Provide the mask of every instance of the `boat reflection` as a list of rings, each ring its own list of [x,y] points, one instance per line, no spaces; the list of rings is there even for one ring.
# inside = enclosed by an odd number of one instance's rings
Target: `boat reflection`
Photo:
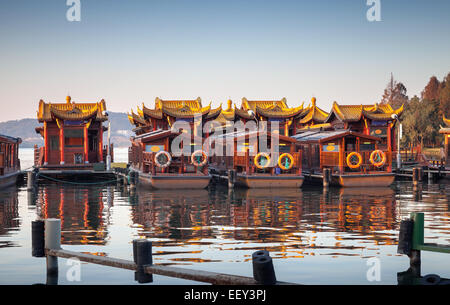
[[[41,219],[52,218],[61,218],[61,227],[62,243],[71,245],[90,244],[94,244],[105,245],[108,233],[105,221],[104,210],[104,197],[108,204],[112,205],[113,199],[113,192],[109,192],[107,188],[91,186],[87,187],[82,187],[69,185],[59,186],[54,184],[50,184],[39,187],[36,199],[37,206],[39,207],[39,215]]]
[[[5,237],[11,235],[11,231],[18,231],[20,226],[19,212],[18,205],[18,195],[16,187],[11,187],[0,190],[0,237]],[[0,248],[12,247],[17,246],[15,243],[9,240],[4,240],[0,239]]]
[[[203,239],[216,239],[218,248],[226,241],[235,241],[233,249],[243,249],[241,243],[249,244],[246,249],[259,249],[263,246],[272,251],[279,251],[281,256],[286,256],[289,252],[296,251],[300,248],[309,250],[318,248],[335,249],[349,249],[344,240],[366,240],[366,244],[395,244],[396,236],[394,232],[384,232],[396,229],[398,224],[395,206],[395,192],[389,188],[374,189],[369,191],[365,189],[332,189],[321,194],[317,190],[285,189],[280,190],[260,189],[237,189],[231,192],[226,188],[217,187],[209,190],[137,192],[130,196],[130,202],[137,202],[131,207],[132,220],[139,229],[139,236],[165,241],[157,241],[156,245],[163,246],[196,244]],[[317,240],[323,232],[331,232],[335,234],[335,243],[320,246]],[[338,232],[352,233],[351,237]],[[269,243],[277,243],[283,246],[268,245]]]

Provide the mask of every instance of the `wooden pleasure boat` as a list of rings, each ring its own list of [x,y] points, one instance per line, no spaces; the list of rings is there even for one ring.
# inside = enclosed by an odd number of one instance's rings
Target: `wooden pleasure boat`
[[[19,144],[22,142],[20,138],[16,138],[4,135],[0,135],[0,188],[2,188],[16,184],[18,177],[20,173],[20,161],[18,157]]]
[[[275,133],[255,131],[253,132],[239,132],[227,133],[221,136],[213,137],[211,146],[216,153],[210,157],[210,165],[211,173],[220,177],[228,176],[229,184],[239,186],[250,188],[298,188],[302,186],[303,180],[301,162],[301,152],[295,152],[295,139]],[[223,151],[219,156],[216,152]],[[262,145],[266,138],[267,140],[266,144]],[[276,137],[279,141],[274,141]],[[227,154],[227,150],[232,152]]]
[[[207,187],[210,181],[211,177],[208,173],[208,158],[205,152],[193,144],[197,143],[201,143],[201,138],[196,140],[200,142],[190,141],[190,147],[183,149],[182,154],[178,155],[171,151],[173,141],[182,133],[177,133],[170,130],[166,130],[158,129],[158,130],[142,134],[131,138],[132,145],[129,149],[129,156],[130,170],[138,173],[138,181],[137,185],[159,189],[202,189]]]
[[[394,182],[395,175],[392,171],[392,154],[389,148],[386,150],[379,149],[378,145],[381,139],[377,137],[348,130],[335,130],[331,131],[315,130],[310,130],[293,136],[297,141],[297,147],[303,151],[303,165],[304,175],[307,177],[323,179],[324,169],[329,169],[332,184],[348,187],[367,187],[388,186]]]

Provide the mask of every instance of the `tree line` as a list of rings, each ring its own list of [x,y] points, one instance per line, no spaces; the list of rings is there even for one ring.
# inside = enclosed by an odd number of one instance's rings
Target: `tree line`
[[[410,99],[407,95],[407,90],[404,84],[395,80],[392,74],[390,80],[387,85],[380,103],[390,104],[395,110],[403,105],[405,109],[400,119],[402,124],[403,134],[401,142],[402,147],[422,145],[420,147],[430,147],[441,146],[443,141],[443,137],[439,132],[440,126],[443,125],[443,116],[450,117],[450,72],[440,81],[436,76],[432,76],[419,96],[415,95]]]

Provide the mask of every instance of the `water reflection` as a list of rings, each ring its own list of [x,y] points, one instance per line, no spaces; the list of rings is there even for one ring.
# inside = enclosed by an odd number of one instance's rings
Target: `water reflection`
[[[15,187],[4,189],[0,191],[0,248],[10,247],[17,246],[15,242],[2,237],[10,237],[12,232],[19,230],[20,224],[18,204],[18,195],[17,191]]]
[[[334,250],[351,250],[365,248],[363,244],[392,245],[396,242],[397,235],[395,231],[385,232],[397,229],[398,221],[395,206],[395,192],[389,188],[368,191],[363,189],[333,189],[327,192],[300,189],[266,190],[242,189],[229,192],[227,188],[216,187],[208,191],[173,191],[169,193],[162,191],[138,191],[130,196],[132,220],[139,228],[138,234],[143,237],[155,239],[156,246],[191,245],[205,245],[222,250],[255,250],[263,247],[273,252],[279,257],[297,257],[306,254],[315,255],[314,249],[322,249],[333,250],[332,255],[350,255],[346,251],[338,253]],[[325,233],[328,238],[322,239]],[[330,237],[334,242],[330,243]]]
[[[53,184],[40,186],[36,198],[39,217],[61,218],[63,244],[77,245],[84,244],[107,245],[109,240],[109,226],[115,226],[109,221],[112,217],[114,202],[124,202],[125,214],[114,217],[130,217],[128,226],[134,229],[135,234],[126,240],[118,241],[126,245],[137,236],[152,239],[155,249],[155,262],[166,264],[189,264],[201,262],[240,261],[232,253],[241,250],[259,250],[263,248],[269,250],[274,258],[302,258],[306,256],[327,255],[334,257],[345,256],[369,257],[380,253],[384,246],[396,246],[399,222],[413,211],[426,211],[427,236],[448,243],[450,234],[449,225],[448,186],[433,185],[414,191],[409,184],[400,185],[398,189],[386,188],[357,189],[332,188],[327,191],[312,188],[294,189],[239,189],[231,191],[226,187],[217,186],[204,190],[132,190],[121,186],[95,187],[58,186]],[[218,251],[219,255],[211,255],[210,251]],[[244,260],[250,260],[249,255],[244,255]]]
[[[87,187],[67,186],[62,187],[55,184],[50,184],[39,187],[36,197],[36,202],[39,208],[38,213],[41,218],[61,218],[62,243],[74,245],[85,244],[94,244],[105,245],[108,233],[106,227],[104,213],[104,198],[112,202],[113,198],[103,187],[97,187],[91,186]]]

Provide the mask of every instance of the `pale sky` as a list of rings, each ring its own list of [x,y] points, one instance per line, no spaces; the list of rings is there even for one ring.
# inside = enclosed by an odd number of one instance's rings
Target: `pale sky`
[[[343,104],[365,104],[379,101],[392,71],[395,78],[406,85],[409,97],[420,92],[433,74],[440,80],[450,71],[450,1],[381,0],[381,21],[369,22],[365,15],[369,7],[365,0],[267,1],[248,0],[206,1],[195,0],[167,1],[81,0],[81,22],[69,22],[66,17],[67,9],[66,0],[0,0],[0,102],[3,107],[0,113],[0,121],[19,119],[27,117],[35,118],[39,100],[43,99],[48,102],[64,102],[68,93],[74,101],[94,102],[105,98],[108,110],[125,112],[143,103],[152,107],[156,96],[165,99],[194,99],[200,96],[204,104],[211,102],[216,107],[230,98],[239,105],[243,96],[249,99],[280,99],[285,96],[289,105],[293,107],[316,96],[319,107],[329,111],[333,100]]]

